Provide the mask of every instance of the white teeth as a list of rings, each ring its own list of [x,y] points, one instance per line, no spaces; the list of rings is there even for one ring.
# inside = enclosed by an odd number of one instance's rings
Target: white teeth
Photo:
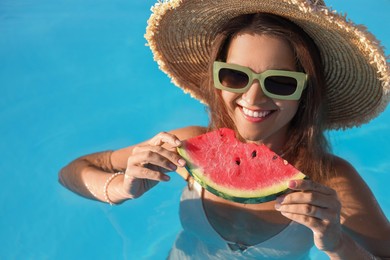
[[[248,109],[244,107],[243,106],[243,110],[244,114],[251,117],[262,118],[266,116],[272,112],[270,111],[253,111]]]

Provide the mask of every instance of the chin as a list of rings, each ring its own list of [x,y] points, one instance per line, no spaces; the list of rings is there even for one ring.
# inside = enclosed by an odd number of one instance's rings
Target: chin
[[[247,142],[251,142],[262,143],[265,138],[264,137],[261,133],[252,132],[252,133],[250,132],[246,129],[238,129],[238,132],[243,140]]]

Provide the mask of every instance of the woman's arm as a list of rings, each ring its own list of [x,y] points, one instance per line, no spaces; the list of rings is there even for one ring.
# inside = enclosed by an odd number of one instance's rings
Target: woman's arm
[[[105,202],[120,203],[131,198],[137,198],[161,181],[165,181],[169,180],[169,176],[164,173],[177,170],[179,173],[183,173],[180,169],[184,165],[176,151],[176,147],[180,145],[180,139],[186,139],[202,133],[206,130],[200,127],[188,127],[172,131],[169,133],[160,133],[151,139],[137,145],[128,147],[114,151],[108,151],[91,154],[78,158],[62,169],[59,174],[59,182],[68,189],[84,197]],[[122,172],[125,174],[114,174],[118,172]],[[181,174],[185,178],[187,177]]]
[[[353,167],[348,162],[336,157],[336,168],[339,175],[332,180],[331,185],[336,191],[342,206],[341,211],[341,221],[343,232],[343,236],[340,242],[338,250],[334,253],[330,255],[340,259],[348,254],[365,251],[373,255],[382,259],[390,259],[390,225],[388,220],[381,209],[371,190]]]
[[[97,200],[104,201],[104,191],[103,187],[106,181],[115,171],[115,170],[111,163],[111,159],[112,151],[107,151],[103,152],[100,152],[87,155],[76,159],[63,168],[59,173],[59,181],[63,186],[76,193],[84,197]]]
[[[279,198],[275,207],[286,217],[310,228],[313,232],[316,247],[326,252],[331,259],[374,259],[378,257],[385,259],[390,258],[390,226],[388,221],[383,213],[369,188],[352,166],[345,161],[335,157],[335,166],[337,174],[330,180],[325,185],[308,180],[301,180],[291,181],[289,187],[295,191]]]

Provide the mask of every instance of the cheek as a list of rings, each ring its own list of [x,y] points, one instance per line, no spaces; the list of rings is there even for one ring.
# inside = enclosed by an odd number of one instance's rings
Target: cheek
[[[298,109],[299,105],[299,101],[287,100],[285,101],[276,101],[275,103],[279,108],[282,113],[283,116],[287,118],[291,118],[292,119],[296,113]]]
[[[239,95],[234,93],[222,90],[220,93],[222,99],[224,103],[228,110],[230,110],[234,109],[235,100],[236,100],[238,96]]]
[[[235,115],[236,109],[237,108],[236,101],[239,96],[238,94],[222,90],[219,94],[223,102],[223,104],[226,110],[226,112],[229,118],[236,124],[236,119]]]

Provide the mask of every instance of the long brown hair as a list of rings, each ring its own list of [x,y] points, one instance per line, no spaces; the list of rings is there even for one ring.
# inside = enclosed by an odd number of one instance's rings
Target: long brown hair
[[[263,13],[240,16],[229,21],[224,28],[220,31],[215,40],[210,58],[209,67],[209,78],[204,82],[206,91],[205,96],[209,106],[210,122],[209,126],[210,130],[223,127],[228,127],[236,130],[235,125],[228,114],[224,103],[220,95],[220,91],[213,88],[212,71],[212,65],[215,60],[226,61],[227,52],[232,39],[239,34],[244,33],[275,36],[285,40],[289,43],[296,57],[296,66],[297,70],[304,72],[309,76],[308,84],[302,95],[298,109],[296,114],[290,123],[288,131],[288,140],[284,146],[284,157],[312,179],[318,181],[324,181],[331,175],[331,156],[329,156],[329,147],[328,142],[324,135],[326,112],[326,88],[320,54],[318,49],[313,41],[299,26],[284,18],[275,15]]]

